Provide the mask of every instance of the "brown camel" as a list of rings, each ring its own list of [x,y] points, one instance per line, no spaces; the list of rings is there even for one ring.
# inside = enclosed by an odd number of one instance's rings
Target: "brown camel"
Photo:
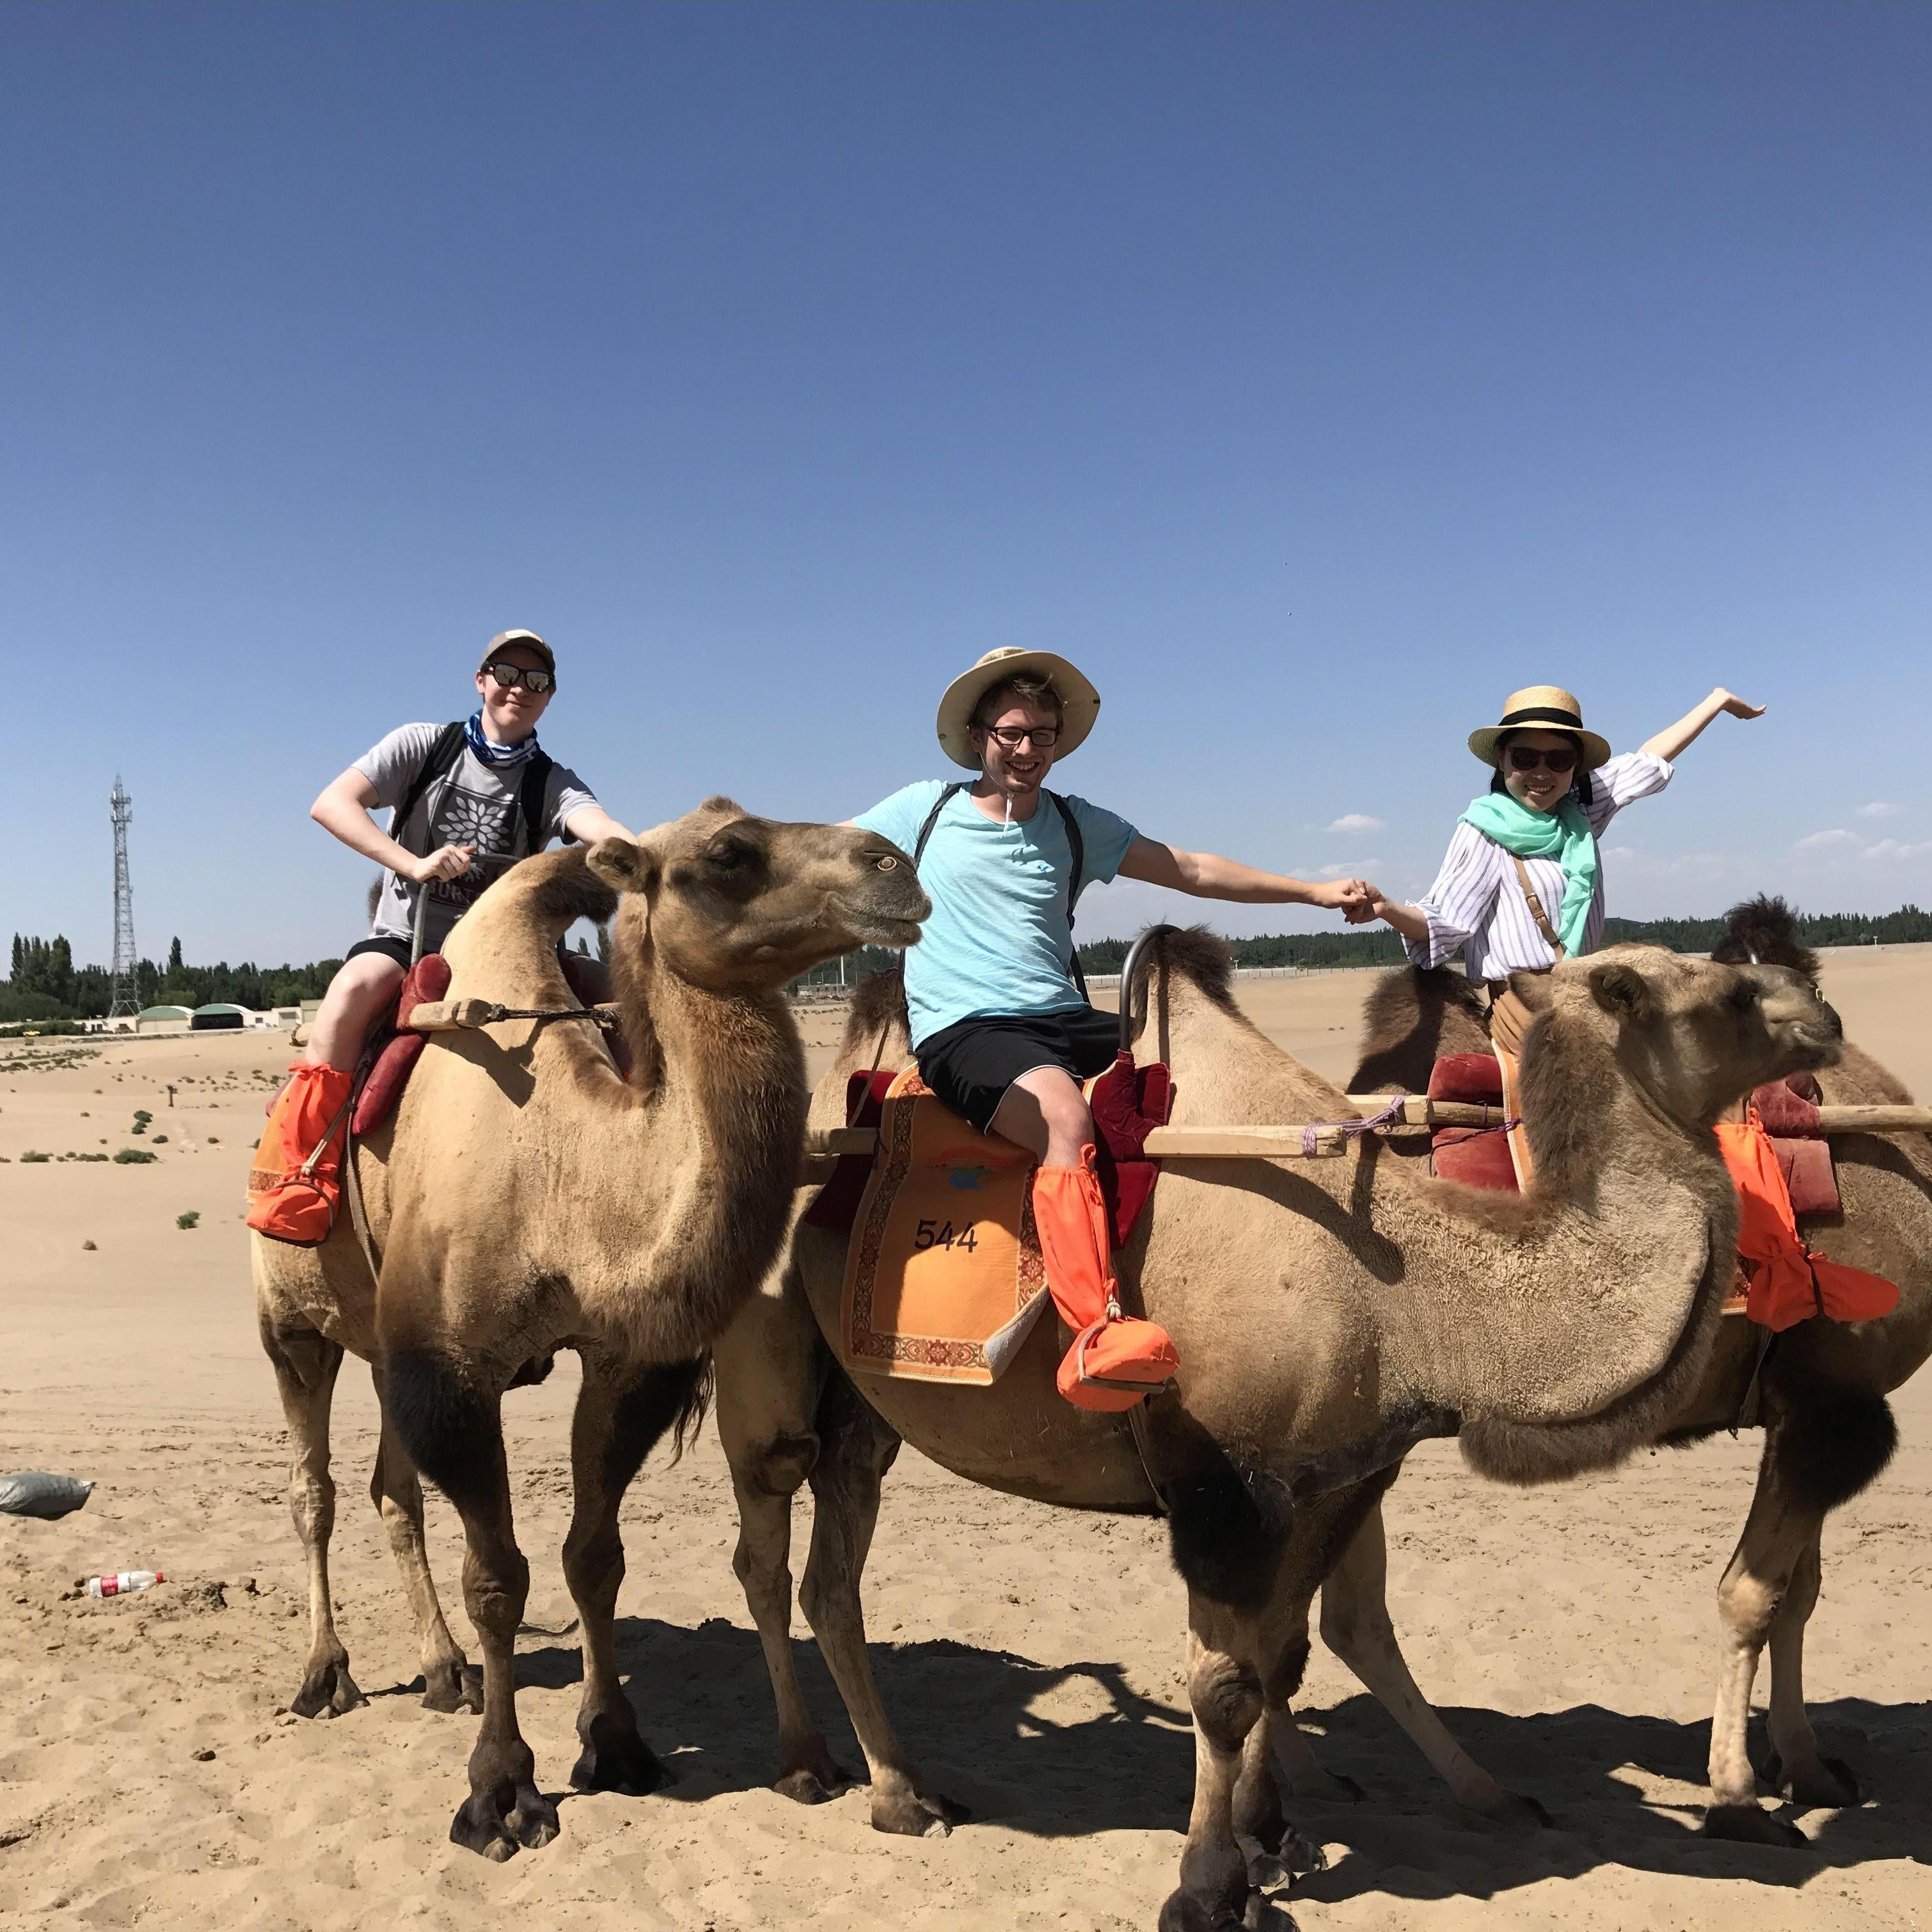
[[[1757,1365],[1760,1420],[1766,1431],[1756,1493],[1743,1532],[1719,1586],[1720,1664],[1709,1759],[1711,1800],[1704,1829],[1712,1836],[1802,1846],[1804,1834],[1763,1810],[1745,1741],[1754,1683],[1767,1642],[1772,1664],[1768,1785],[1802,1804],[1832,1807],[1858,1802],[1858,1784],[1849,1766],[1822,1755],[1804,1706],[1802,1672],[1805,1629],[1820,1589],[1820,1540],[1825,1516],[1878,1477],[1896,1442],[1886,1394],[1901,1384],[1932,1352],[1932,1138],[1904,1135],[1834,1138],[1843,1215],[1804,1219],[1802,1231],[1822,1250],[1898,1284],[1899,1305],[1884,1319],[1852,1325],[1813,1319],[1778,1335],[1757,1364],[1762,1333],[1738,1318],[1724,1321],[1700,1382],[1658,1440],[1681,1445],[1738,1425]],[[1495,1816],[1514,1802],[1456,1744],[1412,1681],[1385,1605],[1384,1535],[1378,1504],[1324,1588],[1321,1626],[1324,1640],[1390,1711],[1466,1807]],[[1438,1053],[1486,1050],[1481,1009],[1459,974],[1386,974],[1370,999],[1362,1059],[1350,1090],[1421,1090]],[[1818,985],[1817,958],[1798,941],[1793,916],[1781,901],[1759,899],[1734,908],[1714,958],[1781,964]],[[1839,1104],[1908,1103],[1910,1094],[1868,1054],[1852,1046],[1820,1081],[1826,1102]],[[1298,1796],[1348,1796],[1318,1765],[1291,1720],[1278,1725],[1275,1752]]]
[[[466,1604],[483,1646],[482,1724],[452,1838],[495,1858],[548,1842],[557,1826],[515,1721],[511,1654],[527,1588],[527,1567],[514,1544],[499,1405],[503,1390],[560,1346],[578,1350],[584,1371],[573,1428],[574,1511],[563,1562],[583,1622],[585,1676],[577,1784],[646,1791],[664,1779],[616,1678],[611,1623],[624,1561],[616,1521],[622,1493],[655,1442],[696,1412],[707,1348],[774,1259],[785,1232],[807,1106],[802,1048],[781,988],[798,972],[861,944],[907,946],[928,908],[908,860],[886,841],[854,829],[766,821],[719,798],[640,838],[529,859],[488,891],[448,940],[452,999],[481,998],[518,1009],[574,1008],[554,950],[574,919],[615,920],[612,961],[631,1069],[627,1083],[590,1024],[515,1021],[438,1036],[419,1060],[394,1120],[361,1143],[356,1159],[381,1270],[378,1284],[346,1224],[314,1250],[256,1239],[253,1252],[261,1328],[297,1447],[290,1500],[310,1564],[312,1647],[298,1710],[338,1712],[358,1700],[333,1622],[326,1568],[334,1493],[327,1467],[329,1394],[345,1348],[375,1362],[384,1415],[374,1487],[422,1632],[428,1703],[442,1709],[470,1700],[466,1666],[445,1625],[423,1556],[418,1469],[451,1496],[466,1532]]]
[[[1523,1052],[1543,1188],[1532,1198],[1486,1196],[1430,1179],[1365,1142],[1343,1160],[1287,1162],[1170,1160],[1149,1214],[1120,1262],[1124,1299],[1174,1336],[1183,1369],[1145,1408],[1139,1446],[1127,1418],[1073,1409],[1052,1388],[1060,1340],[1042,1324],[991,1389],[865,1378],[863,1391],[890,1432],[974,1481],[1065,1507],[1165,1512],[1190,1601],[1189,1694],[1196,1721],[1197,1783],[1178,1886],[1161,1911],[1162,1932],[1238,1926],[1251,1891],[1236,1826],[1280,1844],[1286,1831],[1259,1768],[1270,1713],[1286,1714],[1306,1657],[1308,1605],[1408,1448],[1425,1436],[1456,1433],[1478,1472],[1513,1480],[1546,1480],[1615,1462],[1679,1412],[1702,1372],[1730,1271],[1736,1201],[1708,1124],[1751,1085],[1837,1057],[1837,1020],[1794,974],[1694,962],[1651,949],[1618,948],[1522,986],[1538,1012]],[[812,1377],[757,1356],[763,1340],[799,1353],[800,1298],[826,1334],[836,1334],[845,1237],[800,1223],[789,1269],[720,1344],[720,1420],[747,1520],[738,1561],[779,1694],[788,1788],[803,1797],[836,1774],[813,1733],[789,1667],[784,1537],[767,1500],[811,1469],[820,1498],[803,1602],[898,1829],[940,1821],[892,1737],[867,1668],[858,1593],[886,1437],[832,1403],[829,1427],[797,1393]],[[1136,1018],[1179,1082],[1175,1125],[1348,1118],[1344,1096],[1266,1040],[1234,1008],[1224,946],[1171,928],[1160,934]],[[903,1038],[868,1037],[858,1015],[842,1062],[818,1088],[817,1120],[828,1124],[848,1069],[903,1050]]]

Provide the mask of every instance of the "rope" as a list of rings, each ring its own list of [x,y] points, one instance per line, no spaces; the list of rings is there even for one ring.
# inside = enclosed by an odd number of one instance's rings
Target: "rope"
[[[1302,1128],[1302,1149],[1304,1157],[1313,1159],[1317,1153],[1319,1133],[1324,1129],[1339,1129],[1346,1138],[1354,1138],[1370,1132],[1399,1124],[1403,1120],[1405,1102],[1409,1096],[1398,1094],[1392,1096],[1384,1108],[1372,1116],[1359,1117],[1347,1121],[1310,1122]]]

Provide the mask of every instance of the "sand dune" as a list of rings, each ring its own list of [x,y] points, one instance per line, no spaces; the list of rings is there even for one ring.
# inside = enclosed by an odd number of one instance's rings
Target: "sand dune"
[[[860,1793],[807,1810],[770,1793],[773,1727],[758,1648],[729,1562],[736,1528],[715,1437],[671,1468],[655,1457],[627,1502],[620,1652],[645,1732],[680,1778],[654,1798],[568,1797],[558,1843],[499,1869],[446,1844],[474,1722],[418,1708],[414,1640],[365,1486],[375,1432],[367,1372],[346,1364],[337,1401],[334,1592],[365,1708],[332,1724],[286,1716],[304,1645],[303,1569],[284,1504],[288,1445],[254,1325],[240,1209],[242,1177],[280,1042],[221,1036],[106,1045],[94,1058],[47,1071],[43,1048],[0,1048],[0,1469],[44,1466],[99,1480],[88,1508],[57,1524],[0,1520],[0,1924],[14,1927],[458,1928],[494,1911],[536,1928],[1146,1928],[1172,1883],[1192,1776],[1179,1676],[1182,1599],[1156,1525],[1054,1514],[965,1486],[908,1451],[891,1478],[872,1568],[869,1611],[884,1690],[934,1782],[976,1814],[947,1840],[908,1842],[872,1834]],[[1753,1439],[1641,1458],[1622,1474],[1524,1494],[1478,1486],[1444,1444],[1418,1453],[1390,1500],[1392,1598],[1416,1673],[1474,1753],[1554,1815],[1553,1830],[1500,1836],[1460,1820],[1395,1728],[1318,1646],[1301,1702],[1328,1764],[1364,1787],[1364,1803],[1298,1808],[1331,1862],[1282,1903],[1300,1928],[1678,1927],[1710,1932],[1844,1932],[1932,1919],[1931,1672],[1924,1498],[1932,1472],[1932,1417],[1922,1380],[1897,1398],[1905,1446],[1887,1477],[1832,1521],[1807,1684],[1828,1749],[1855,1761],[1870,1802],[1802,1819],[1814,1849],[1800,1854],[1708,1844],[1695,1837],[1715,1656],[1712,1593],[1750,1492]],[[559,1629],[572,1615],[556,1562],[567,1514],[566,1419],[576,1380],[571,1364],[506,1405],[533,1624]],[[1827,985],[1852,1035],[1932,1096],[1932,947],[1830,956]],[[1241,997],[1270,1034],[1333,1078],[1348,1070],[1364,975],[1246,982]],[[578,1661],[568,1637],[526,1638],[520,1706],[546,1789],[560,1788],[573,1755]],[[74,1578],[139,1564],[166,1570],[169,1586],[116,1604],[68,1600]],[[431,1498],[431,1552],[460,1637],[460,1538],[452,1512]],[[108,1153],[167,1135],[152,1166],[20,1162],[23,1151]],[[859,1762],[828,1680],[808,1652],[806,1683],[842,1757]],[[822,1059],[833,1022],[808,1028]]]

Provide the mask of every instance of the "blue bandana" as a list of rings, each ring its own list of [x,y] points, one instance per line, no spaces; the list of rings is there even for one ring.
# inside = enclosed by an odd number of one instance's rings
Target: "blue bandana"
[[[465,728],[468,748],[482,764],[498,770],[519,765],[535,754],[538,748],[537,735],[533,730],[528,736],[513,745],[497,744],[487,738],[482,728],[482,713],[480,709],[468,719]]]

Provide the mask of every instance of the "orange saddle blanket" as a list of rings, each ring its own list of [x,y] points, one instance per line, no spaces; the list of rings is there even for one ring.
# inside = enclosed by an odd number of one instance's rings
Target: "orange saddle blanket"
[[[848,1248],[842,1304],[841,1353],[848,1369],[891,1377],[987,1385],[997,1378],[1047,1305],[1046,1283],[1030,1203],[1034,1156],[1002,1137],[981,1133],[938,1100],[910,1069],[892,1080],[882,1106],[878,1151],[860,1201]]]

